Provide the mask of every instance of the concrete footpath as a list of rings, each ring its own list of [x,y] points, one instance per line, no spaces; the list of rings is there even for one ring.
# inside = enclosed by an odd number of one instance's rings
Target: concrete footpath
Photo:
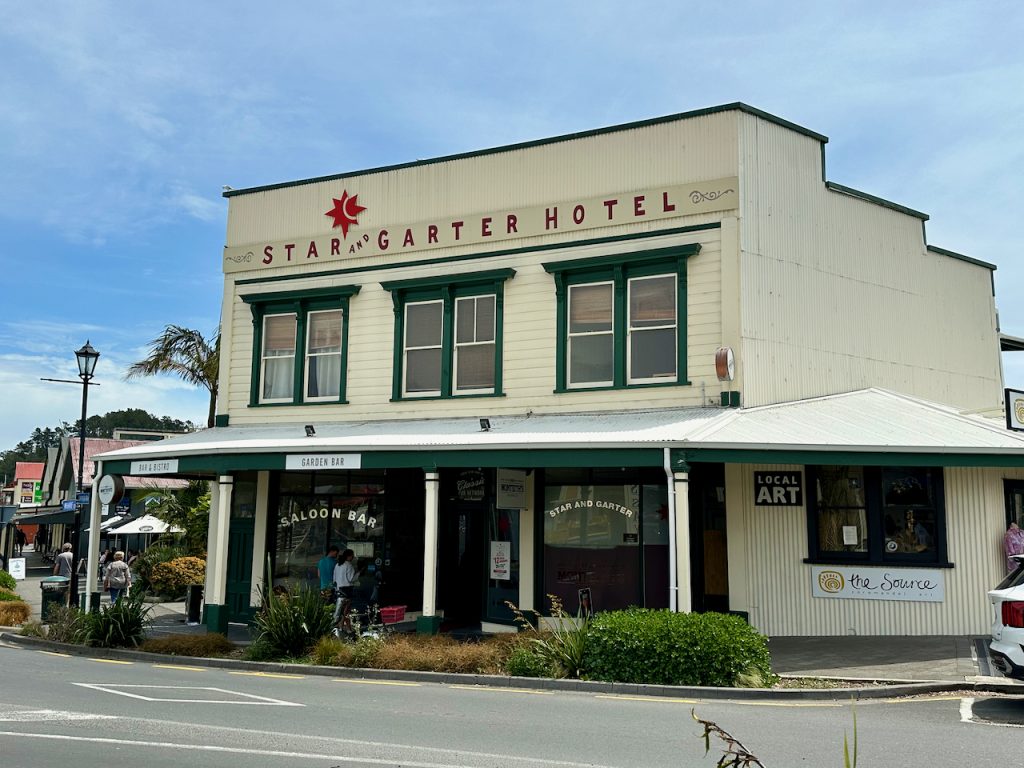
[[[1024,694],[1024,684],[1009,680],[989,669],[987,658],[987,638],[951,636],[895,637],[842,636],[838,637],[777,637],[769,639],[773,671],[784,677],[837,679],[865,683],[858,691],[874,690],[878,694],[903,696],[908,683],[917,692],[977,687]],[[153,604],[151,635],[206,633],[205,626],[186,626],[184,602]],[[16,589],[30,605],[33,619],[38,619],[41,602],[40,580],[52,574],[52,566],[44,562],[27,548],[28,576]],[[231,625],[228,638],[243,645],[251,640],[245,625]],[[406,673],[347,670],[344,674],[399,679]],[[103,655],[132,654],[136,652],[75,648],[75,654]],[[464,681],[465,677],[415,672],[416,679],[446,682],[450,676]],[[213,666],[252,665],[256,663],[220,659],[199,661]],[[4,640],[23,642],[31,639],[16,637],[18,629],[6,630]],[[254,665],[276,671],[295,667],[281,664]],[[547,681],[575,690],[579,681]],[[667,688],[674,695],[679,695],[683,689],[659,686],[641,686],[654,689]],[[692,696],[696,690],[706,699],[709,689],[686,689]],[[769,693],[762,690],[749,690],[748,694]],[[330,668],[330,674],[339,675],[339,668]],[[516,679],[515,685],[525,685],[524,679]],[[791,695],[799,692],[791,689],[781,693]],[[100,601],[105,604],[110,599],[104,594]],[[742,689],[724,689],[736,694]],[[848,697],[852,690],[846,688],[843,694]],[[303,672],[309,673],[311,668],[303,665]],[[544,681],[534,681],[539,687]],[[835,685],[829,680],[823,685]]]

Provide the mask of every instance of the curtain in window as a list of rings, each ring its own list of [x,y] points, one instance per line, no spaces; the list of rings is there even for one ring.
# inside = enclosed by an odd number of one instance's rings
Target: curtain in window
[[[307,398],[337,397],[340,393],[342,310],[311,312],[308,319],[307,342]]]
[[[263,378],[263,400],[288,399],[293,397],[295,350],[296,316],[292,314],[268,316],[264,321],[263,350],[264,363]]]

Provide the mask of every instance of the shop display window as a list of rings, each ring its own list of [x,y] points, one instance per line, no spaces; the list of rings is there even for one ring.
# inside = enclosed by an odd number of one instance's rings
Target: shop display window
[[[929,563],[944,564],[946,559],[945,544],[945,517],[942,470],[938,468],[914,467],[869,467],[820,466],[807,468],[813,492],[808,508],[809,559],[816,562]]]
[[[608,610],[648,604],[648,591],[652,607],[662,607],[667,591],[668,538],[667,517],[667,489],[665,485],[628,482],[611,484],[612,477],[602,477],[602,470],[547,470],[545,481],[543,519],[543,593],[558,596],[569,613],[585,610]],[[639,479],[630,473],[610,473],[629,481]]]

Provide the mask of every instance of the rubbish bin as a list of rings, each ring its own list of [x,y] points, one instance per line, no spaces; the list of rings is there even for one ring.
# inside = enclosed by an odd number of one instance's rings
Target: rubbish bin
[[[67,604],[67,594],[70,584],[70,578],[63,576],[51,576],[43,579],[40,584],[41,592],[41,619],[45,624],[50,606],[54,605],[62,606]]]

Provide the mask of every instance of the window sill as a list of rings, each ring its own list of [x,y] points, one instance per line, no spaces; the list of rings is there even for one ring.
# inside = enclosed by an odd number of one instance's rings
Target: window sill
[[[801,561],[805,564],[817,565],[848,566],[881,567],[897,569],[902,568],[922,568],[951,569],[955,568],[955,564],[947,561],[936,562],[932,561],[922,561],[918,562],[908,561],[876,561],[860,559],[814,558],[805,558]]]
[[[329,406],[346,405],[350,402],[346,400],[340,400],[338,401],[297,402],[265,403],[251,403],[246,407],[253,408],[267,408],[290,407],[306,407]]]
[[[480,398],[502,398],[506,396],[504,392],[498,393],[487,393],[473,394],[451,395],[434,395],[418,397],[414,396],[408,396],[396,398],[392,398],[388,401],[394,403],[405,402],[436,401],[443,400],[458,400]]]
[[[619,390],[634,390],[639,389],[690,386],[692,382],[686,381],[670,381],[672,382],[651,383],[586,387],[557,388],[553,390],[553,394],[569,394],[581,392],[608,391]]]

